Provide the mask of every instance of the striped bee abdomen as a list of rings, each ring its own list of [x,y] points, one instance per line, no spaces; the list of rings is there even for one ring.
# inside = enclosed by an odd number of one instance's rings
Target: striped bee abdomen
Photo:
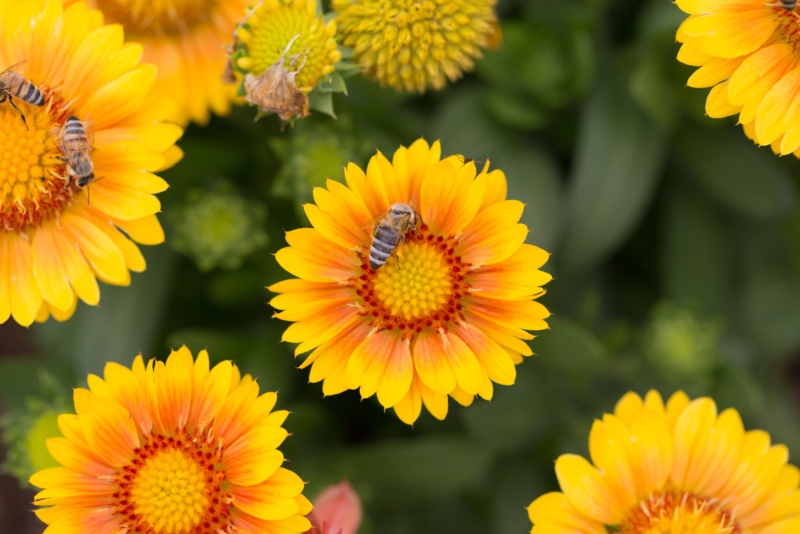
[[[797,5],[797,0],[781,0],[781,4],[783,8],[787,11],[794,11]]]
[[[375,270],[384,265],[394,250],[400,238],[399,234],[394,231],[391,227],[383,225],[378,225],[374,232],[373,239],[370,248],[369,261],[371,269]]]
[[[23,78],[19,75],[17,75],[21,80],[13,94],[16,97],[25,102],[35,106],[42,106],[44,103],[44,96],[40,90],[32,83]]]

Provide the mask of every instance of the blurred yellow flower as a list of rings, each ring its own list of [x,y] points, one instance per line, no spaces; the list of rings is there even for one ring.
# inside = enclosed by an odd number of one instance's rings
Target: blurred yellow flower
[[[497,0],[333,0],[332,5],[337,13],[337,20],[344,45],[353,48],[355,61],[361,66],[366,77],[378,81],[381,85],[411,92],[425,92],[427,88],[442,89],[448,80],[455,81],[474,67],[474,59],[482,57],[481,48],[497,48],[502,36],[494,8]]]
[[[17,97],[15,104],[26,118],[24,123],[12,105],[0,104],[0,303],[0,324],[10,317],[25,327],[52,315],[61,321],[71,316],[79,299],[93,306],[101,299],[97,279],[113,285],[129,285],[130,271],[143,272],[146,263],[135,243],[152,245],[163,242],[164,234],[155,214],[160,211],[160,201],[153,195],[167,189],[167,183],[153,173],[178,161],[181,152],[173,145],[183,132],[178,126],[162,123],[172,108],[164,98],[150,93],[156,74],[155,66],[140,63],[142,48],[136,44],[125,44],[122,27],[114,25],[103,26],[101,13],[88,10],[83,2],[62,9],[61,0],[31,1],[0,0],[0,71],[9,68],[42,91],[42,105],[36,106]],[[50,129],[62,125],[73,115],[86,125],[94,124],[93,163],[95,180],[67,182],[68,173],[74,171],[73,161],[68,164]]]
[[[552,492],[537,498],[528,509],[533,534],[573,532],[605,534],[607,525],[615,532],[626,534],[687,533],[696,534],[771,534],[800,532],[800,501],[797,497],[800,470],[787,464],[789,452],[784,445],[771,445],[769,435],[762,431],[745,431],[739,413],[732,408],[719,413],[713,399],[702,398],[692,401],[682,392],[675,393],[665,405],[658,392],[650,391],[643,399],[630,392],[618,402],[614,413],[594,422],[589,439],[589,448],[593,464],[580,456],[568,453],[559,457],[554,467],[562,492]]]
[[[759,145],[771,145],[775,152],[782,155],[793,153],[800,158],[800,57],[798,33],[800,29],[800,14],[797,9],[790,11],[782,7],[781,1],[741,0],[726,2],[715,0],[677,0],[676,5],[689,15],[677,31],[677,40],[682,43],[678,56],[679,60],[688,65],[699,67],[688,80],[688,86],[700,88],[711,87],[706,103],[706,112],[710,117],[719,118],[738,114],[739,123],[743,125],[747,135]]]
[[[304,483],[295,473],[281,467],[284,456],[277,448],[289,434],[282,426],[289,412],[273,410],[278,396],[274,393],[259,394],[258,384],[248,375],[242,377],[237,367],[227,360],[211,368],[206,351],[199,352],[196,362],[186,347],[171,354],[165,363],[150,361],[146,366],[141,356],[136,357],[131,368],[109,362],[103,377],[89,375],[89,389],[77,388],[74,393],[76,415],[62,414],[57,421],[64,437],[48,439],[48,449],[62,466],[43,470],[33,475],[30,483],[43,489],[35,498],[37,516],[49,526],[48,532],[73,533],[98,533],[141,532],[151,534],[195,533],[199,534],[280,532],[287,534],[305,532],[312,526],[305,516],[311,509],[311,504],[302,494]]]
[[[222,77],[225,70],[226,56],[225,48],[232,40],[236,22],[241,19],[250,0],[87,0],[88,6],[101,10],[107,23],[121,23],[130,40],[141,43],[144,49],[144,61],[154,64],[159,68],[154,90],[168,95],[175,101],[176,107],[169,119],[183,125],[191,121],[206,125],[211,111],[219,115],[227,114],[236,89],[224,83]],[[67,6],[77,0],[64,0]]]
[[[305,211],[314,228],[298,229],[285,234],[289,246],[276,253],[279,265],[297,277],[269,287],[280,295],[270,301],[280,319],[294,322],[285,332],[282,340],[299,344],[296,355],[314,350],[300,367],[311,366],[311,382],[322,382],[325,396],[359,388],[363,398],[377,394],[378,401],[410,425],[420,416],[422,403],[438,419],[446,418],[449,396],[467,406],[477,395],[491,400],[494,383],[513,385],[516,374],[515,364],[532,353],[525,341],[534,337],[525,331],[547,329],[548,310],[536,301],[551,276],[539,270],[549,257],[545,251],[524,243],[528,230],[519,220],[524,206],[520,201],[506,200],[507,180],[500,170],[476,172],[475,164],[456,155],[440,160],[440,145],[418,140],[408,148],[401,147],[390,161],[380,152],[370,160],[366,173],[351,162],[345,170],[346,185],[328,179],[327,188],[314,188],[315,204],[305,204]],[[376,269],[370,266],[371,229],[397,203],[410,204],[418,214],[416,229],[408,231],[395,256]]]

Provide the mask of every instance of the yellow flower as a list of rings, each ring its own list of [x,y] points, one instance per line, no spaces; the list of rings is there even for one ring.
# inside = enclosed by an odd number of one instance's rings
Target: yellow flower
[[[167,188],[167,184],[153,173],[170,165],[181,156],[174,144],[182,132],[177,126],[161,123],[171,110],[167,100],[149,93],[157,71],[152,65],[140,64],[141,46],[123,43],[123,29],[116,25],[103,26],[101,13],[89,10],[80,2],[62,10],[61,0],[0,0],[0,71],[10,67],[43,92],[43,105],[35,106],[16,97],[15,102],[26,119],[27,126],[9,103],[0,104],[0,324],[10,317],[24,326],[47,319],[50,314],[62,321],[72,315],[78,299],[95,306],[100,297],[97,279],[113,285],[129,285],[131,271],[142,272],[146,264],[136,244],[160,244],[165,237],[155,214],[161,210],[155,194]],[[96,180],[81,188],[75,179],[68,188],[67,174],[74,167],[65,163],[50,128],[64,125],[71,115],[94,124],[93,164]]]
[[[314,350],[300,367],[311,367],[310,382],[322,382],[325,396],[359,388],[363,399],[374,394],[385,408],[393,407],[403,421],[411,425],[419,416],[422,403],[438,419],[446,418],[449,395],[464,406],[470,404],[476,394],[487,400],[493,396],[493,382],[507,386],[515,382],[515,365],[532,352],[524,341],[534,337],[525,331],[546,329],[547,309],[534,300],[544,293],[542,287],[552,277],[539,270],[549,256],[541,249],[524,243],[528,228],[518,222],[523,210],[522,202],[506,199],[507,182],[501,170],[488,171],[488,165],[476,176],[475,163],[454,155],[440,161],[440,145],[418,140],[409,148],[401,147],[390,162],[381,152],[371,158],[366,173],[351,162],[345,170],[346,186],[329,179],[326,188],[314,188],[315,204],[305,204],[305,211],[314,227],[287,232],[288,246],[277,253],[277,262],[296,278],[269,287],[278,294],[270,304],[281,311],[276,317],[292,322],[282,340],[299,344],[296,355]],[[395,256],[376,270],[369,265],[372,225],[395,203],[409,203],[418,213],[417,229],[408,231]]]
[[[589,439],[589,449],[594,466],[581,456],[566,453],[557,459],[555,469],[562,492],[549,493],[536,499],[527,510],[533,525],[532,534],[551,534],[568,532],[601,534],[608,532],[607,526],[622,534],[690,533],[695,534],[772,534],[800,532],[799,469],[787,464],[789,453],[784,445],[771,445],[769,435],[763,431],[746,431],[737,410],[729,409],[719,413],[713,399],[702,398],[692,401],[682,392],[675,393],[665,406],[658,392],[650,391],[643,399],[630,392],[620,400],[613,415],[607,415],[593,424]]]
[[[771,145],[776,152],[782,155],[793,153],[800,158],[800,57],[798,33],[800,29],[800,13],[785,10],[778,1],[752,0],[740,0],[725,2],[717,0],[677,0],[677,6],[690,15],[678,29],[677,40],[683,43],[677,57],[681,62],[698,68],[689,79],[688,86],[701,88],[711,87],[706,104],[706,112],[710,117],[719,118],[738,114],[739,123],[743,125],[748,136],[760,145]]]
[[[298,71],[294,82],[301,92],[308,93],[316,86],[320,78],[333,72],[334,66],[341,58],[334,36],[336,32],[336,21],[325,22],[316,13],[316,0],[266,0],[254,8],[252,12],[243,22],[247,27],[238,30],[237,35],[246,48],[246,54],[237,60],[237,65],[242,69],[257,77],[262,75],[282,58],[299,58],[289,67],[292,72]]]
[[[304,532],[312,526],[304,516],[311,510],[311,504],[302,494],[304,483],[295,473],[281,467],[284,456],[277,448],[288,435],[282,425],[289,412],[273,410],[278,396],[274,393],[259,394],[258,384],[248,375],[242,377],[237,367],[227,360],[210,369],[208,353],[201,351],[195,361],[186,347],[170,354],[166,363],[150,361],[146,366],[139,355],[130,369],[114,363],[107,364],[103,378],[90,374],[89,389],[77,388],[74,393],[76,415],[62,414],[57,422],[64,437],[48,439],[48,448],[61,467],[42,470],[31,477],[31,484],[44,489],[35,497],[36,515],[50,527],[46,531],[65,534],[140,532],[149,534],[290,533]]]
[[[108,22],[122,24],[129,39],[142,44],[144,51],[144,61],[154,64],[159,68],[154,90],[168,95],[177,105],[169,120],[185,125],[189,120],[203,125],[208,122],[210,110],[219,115],[228,114],[236,89],[224,83],[222,77],[225,70],[226,56],[225,47],[231,42],[235,25],[252,0],[86,0],[89,7],[100,9]],[[67,5],[79,0],[64,0]]]
[[[354,49],[354,58],[368,78],[378,81],[381,85],[411,92],[425,92],[426,88],[442,89],[448,80],[454,81],[473,69],[474,59],[482,57],[481,47],[495,48],[501,35],[494,7],[497,0],[333,0],[332,4],[337,13],[337,18],[344,45]]]

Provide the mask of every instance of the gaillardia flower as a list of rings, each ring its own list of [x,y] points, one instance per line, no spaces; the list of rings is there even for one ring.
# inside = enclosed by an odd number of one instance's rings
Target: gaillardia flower
[[[538,497],[528,508],[533,534],[573,532],[602,534],[610,531],[625,534],[772,534],[800,532],[799,469],[787,463],[789,452],[784,445],[771,445],[769,435],[763,431],[746,431],[737,410],[728,409],[719,414],[712,399],[702,398],[692,401],[682,392],[674,393],[665,406],[658,392],[650,391],[643,399],[630,392],[618,402],[614,413],[593,424],[589,439],[589,448],[593,464],[580,456],[568,454],[559,457],[554,468],[562,490]]]
[[[448,80],[454,81],[473,69],[474,59],[482,57],[481,48],[496,48],[499,44],[501,32],[494,9],[497,0],[333,0],[332,5],[337,13],[337,19],[344,45],[353,48],[355,61],[360,65],[366,77],[378,81],[381,85],[411,92],[425,92],[426,88],[442,89]]]
[[[308,93],[312,91],[322,77],[332,73],[341,56],[334,38],[337,24],[332,20],[327,23],[316,13],[316,0],[266,0],[256,5],[243,21],[236,33],[237,37],[242,44],[234,53],[236,66],[247,73],[245,80],[248,101],[261,107],[263,111],[276,113],[285,121],[295,116],[304,117],[308,110]]]
[[[520,201],[506,200],[507,182],[500,170],[488,171],[488,163],[476,177],[475,163],[455,155],[440,161],[440,145],[418,140],[409,148],[401,147],[390,162],[381,152],[371,158],[366,173],[351,162],[345,170],[346,185],[328,179],[327,188],[314,188],[315,203],[304,206],[313,227],[287,232],[288,246],[277,253],[277,262],[297,278],[271,285],[270,290],[281,294],[270,301],[280,319],[295,322],[285,330],[282,340],[299,344],[294,353],[312,352],[300,367],[311,367],[310,382],[322,382],[325,396],[359,388],[363,399],[374,394],[385,408],[393,407],[402,420],[410,425],[419,417],[422,403],[439,420],[447,416],[448,395],[467,406],[476,395],[490,400],[494,382],[508,386],[515,381],[515,364],[532,353],[525,341],[534,337],[525,330],[547,329],[548,310],[534,299],[545,293],[541,287],[552,277],[539,270],[549,255],[535,246],[524,243],[528,230],[519,220],[524,207]],[[408,204],[416,213],[416,228],[409,228],[393,256],[375,270],[370,265],[371,234],[376,225],[409,222],[408,216],[394,216],[388,209],[398,203]]]
[[[273,410],[278,396],[274,393],[259,394],[259,384],[227,360],[211,368],[206,351],[199,352],[196,362],[186,347],[170,354],[166,363],[151,360],[146,366],[139,355],[130,368],[109,362],[102,377],[89,375],[89,389],[77,388],[74,393],[76,415],[62,414],[58,421],[63,437],[48,439],[48,448],[61,467],[42,470],[33,476],[30,483],[43,489],[35,496],[36,515],[49,526],[47,532],[66,534],[224,534],[301,533],[312,526],[306,517],[312,505],[302,494],[304,483],[296,474],[282,467],[284,456],[277,448],[288,435],[282,425],[289,412]]]
[[[168,95],[177,105],[169,119],[184,125],[190,120],[203,125],[208,122],[210,110],[219,115],[227,114],[236,89],[224,83],[222,76],[225,70],[226,58],[225,48],[232,40],[235,26],[252,0],[86,0],[89,6],[101,10],[108,22],[123,24],[128,38],[144,46],[144,60],[159,67],[154,90]],[[64,0],[68,5],[76,0]]]
[[[682,45],[677,58],[683,63],[699,67],[688,80],[690,87],[711,87],[706,104],[706,112],[710,117],[719,118],[738,114],[738,118],[748,136],[760,145],[771,145],[776,152],[782,155],[793,153],[800,156],[800,43],[800,12],[785,10],[779,1],[751,0],[739,0],[724,2],[716,0],[676,0],[677,6],[690,15],[679,28],[676,38]]]
[[[142,49],[138,44],[123,44],[123,29],[117,25],[103,26],[101,14],[80,2],[62,10],[61,0],[0,1],[0,71],[14,72],[42,92],[41,105],[33,105],[28,98],[13,98],[23,117],[8,101],[0,105],[0,324],[10,317],[25,326],[52,316],[62,321],[72,315],[78,299],[95,306],[100,297],[97,279],[113,285],[129,285],[130,271],[143,272],[146,263],[135,243],[151,245],[161,243],[165,237],[155,214],[161,210],[155,194],[167,188],[167,183],[153,173],[179,160],[180,152],[173,144],[182,133],[179,127],[161,122],[170,112],[169,102],[150,93],[157,71],[152,65],[140,64]],[[94,179],[68,181],[71,172],[75,172],[74,161],[64,161],[78,154],[92,156]],[[90,128],[87,136],[72,134],[69,154],[64,152],[67,119],[73,115]],[[64,136],[50,133],[55,126]],[[32,95],[27,85],[22,95]]]

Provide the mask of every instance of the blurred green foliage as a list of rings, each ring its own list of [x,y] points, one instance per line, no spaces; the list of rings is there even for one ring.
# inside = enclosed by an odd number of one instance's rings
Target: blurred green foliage
[[[737,407],[749,428],[762,428],[800,454],[797,385],[800,377],[800,211],[797,204],[798,161],[752,145],[732,121],[710,120],[702,112],[706,92],[684,87],[692,69],[677,62],[674,32],[684,15],[664,0],[503,0],[498,7],[506,38],[502,50],[487,53],[473,74],[439,92],[416,97],[381,89],[358,78],[348,80],[348,96],[334,95],[338,121],[318,113],[283,132],[276,116],[254,123],[251,109],[239,109],[202,129],[191,127],[181,142],[186,158],[164,175],[172,187],[161,196],[164,214],[176,212],[191,189],[206,188],[223,175],[247,198],[266,206],[267,218],[260,226],[270,245],[243,256],[239,270],[202,273],[193,262],[171,250],[177,236],[168,225],[167,245],[145,250],[149,270],[133,277],[132,288],[104,287],[100,307],[80,306],[71,321],[32,326],[28,333],[42,358],[25,355],[0,363],[0,396],[11,406],[35,386],[36,366],[48,366],[67,383],[84,384],[86,372],[100,373],[108,359],[129,365],[136,353],[164,358],[171,347],[208,348],[213,361],[232,358],[268,390],[279,390],[279,406],[293,411],[286,424],[292,436],[283,447],[292,469],[309,482],[308,496],[346,476],[361,493],[368,517],[362,533],[520,533],[530,528],[524,507],[542,493],[556,489],[552,460],[565,451],[586,454],[590,424],[629,390],[713,396],[720,407]],[[545,269],[555,275],[542,302],[552,309],[551,328],[530,343],[536,355],[520,365],[516,386],[495,388],[495,399],[464,408],[452,403],[444,423],[424,413],[413,429],[383,411],[374,399],[362,402],[355,391],[323,400],[320,385],[308,383],[308,372],[296,370],[291,347],[278,341],[286,324],[272,318],[265,286],[288,277],[271,256],[284,243],[283,232],[307,224],[299,207],[326,178],[340,180],[348,159],[362,166],[377,148],[387,154],[421,136],[442,140],[444,154],[461,153],[507,173],[510,197],[524,200],[530,241],[553,253]]]

